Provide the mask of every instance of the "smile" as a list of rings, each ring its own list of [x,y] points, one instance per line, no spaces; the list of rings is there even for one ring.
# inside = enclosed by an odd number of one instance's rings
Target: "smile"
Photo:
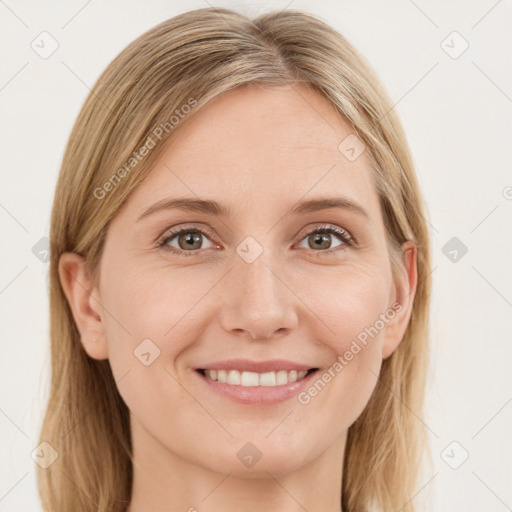
[[[308,387],[319,368],[313,368],[309,370],[288,370],[269,371],[262,373],[234,370],[210,369],[197,369],[193,372],[206,386],[204,391],[223,397],[240,404],[258,406],[266,406],[275,405],[291,399]]]

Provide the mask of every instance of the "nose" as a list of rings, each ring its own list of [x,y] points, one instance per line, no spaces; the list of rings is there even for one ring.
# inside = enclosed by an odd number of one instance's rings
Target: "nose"
[[[239,260],[228,277],[229,281],[223,291],[224,298],[219,318],[222,326],[226,331],[239,336],[249,337],[253,340],[259,340],[270,339],[284,336],[297,325],[298,321],[296,306],[297,297],[287,284],[287,273],[275,265],[271,268],[269,260],[262,253],[258,259],[251,263]]]

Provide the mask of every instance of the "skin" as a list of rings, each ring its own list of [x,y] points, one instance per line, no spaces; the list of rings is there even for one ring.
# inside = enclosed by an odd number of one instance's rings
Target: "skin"
[[[411,241],[403,245],[402,258],[406,272],[396,281],[392,277],[384,225],[366,151],[352,163],[337,148],[352,131],[321,95],[300,85],[266,89],[254,85],[234,90],[212,101],[185,124],[150,173],[113,219],[106,238],[98,282],[93,282],[80,255],[63,253],[58,271],[89,357],[109,360],[121,394],[130,411],[135,461],[133,495],[128,512],[201,510],[210,512],[240,510],[341,511],[342,464],[347,430],[364,409],[375,387],[382,360],[392,354],[404,336],[411,312],[416,282],[416,250]],[[403,307],[307,406],[299,403],[295,397],[273,407],[239,404],[210,390],[194,373],[195,369],[226,358],[272,359],[282,358],[326,370],[348,349],[357,335],[398,301]],[[164,210],[136,221],[145,210],[163,198],[185,197],[217,200],[232,209],[233,215],[223,218],[196,212]],[[196,229],[211,228],[194,247],[199,256],[173,255],[153,242],[172,228],[190,224]],[[296,202],[322,195],[346,197],[364,207],[369,218],[349,210],[332,208],[314,213],[284,216]],[[347,246],[335,235],[326,234],[327,242],[319,245],[308,232],[326,223],[345,229],[357,240],[357,246]],[[160,348],[160,356],[148,367],[134,357],[133,350],[147,337]],[[260,256],[248,264],[235,250],[250,235],[264,248]],[[262,453],[261,459],[248,469],[236,454],[249,441]],[[167,244],[183,252],[192,250],[177,236]]]

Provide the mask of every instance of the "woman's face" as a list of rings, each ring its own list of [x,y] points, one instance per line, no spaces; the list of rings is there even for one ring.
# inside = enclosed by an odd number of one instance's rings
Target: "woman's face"
[[[89,306],[98,313],[78,317],[87,353],[99,359],[108,357],[120,392],[130,411],[135,452],[160,453],[163,446],[172,457],[224,474],[284,474],[314,461],[329,448],[343,447],[347,428],[358,418],[373,392],[383,358],[390,355],[402,338],[410,315],[415,283],[415,251],[404,251],[403,260],[408,271],[399,282],[393,282],[381,211],[369,164],[368,154],[350,129],[321,95],[300,85],[267,89],[251,85],[223,95],[198,112],[182,128],[146,179],[135,190],[109,227],[101,260],[99,279]],[[294,384],[256,387],[209,381],[197,369],[228,368],[230,361],[247,360],[232,366],[255,370],[249,363],[287,360],[289,365],[320,369]],[[178,199],[195,202],[195,208],[149,208]],[[320,207],[319,198],[336,200],[342,206]],[[223,211],[198,206],[203,201],[215,201]],[[261,370],[288,368],[283,361],[274,366],[261,366]],[[250,384],[254,375],[246,375],[243,382]],[[100,336],[94,344],[87,340]]]

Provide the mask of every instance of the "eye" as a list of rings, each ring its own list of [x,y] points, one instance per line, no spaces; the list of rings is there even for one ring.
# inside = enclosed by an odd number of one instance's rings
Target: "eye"
[[[308,232],[302,240],[308,244],[305,248],[312,249],[320,249],[318,256],[326,254],[328,255],[338,250],[342,250],[347,246],[352,246],[356,244],[352,236],[345,230],[333,225],[323,225]],[[332,243],[332,235],[335,235],[341,242],[333,248]]]
[[[195,256],[199,255],[198,249],[214,247],[214,246],[218,247],[206,238],[205,232],[200,229],[193,227],[185,227],[167,234],[164,238],[158,245],[160,247],[169,252],[180,255],[189,256]],[[201,238],[204,237],[211,245],[204,248]],[[170,245],[170,243],[175,239],[178,247]]]

